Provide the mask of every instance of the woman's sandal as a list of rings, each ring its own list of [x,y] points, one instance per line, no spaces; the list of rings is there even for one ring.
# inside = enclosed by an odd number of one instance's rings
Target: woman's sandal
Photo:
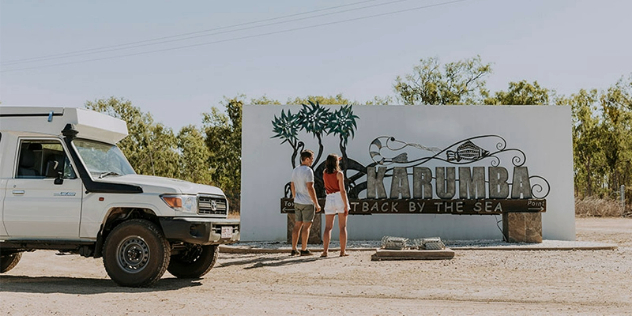
[[[320,257],[324,257],[323,258],[328,256],[329,255],[325,252],[323,252],[320,256]]]
[[[349,254],[345,252],[346,253],[340,253],[340,257],[344,257],[349,256]]]

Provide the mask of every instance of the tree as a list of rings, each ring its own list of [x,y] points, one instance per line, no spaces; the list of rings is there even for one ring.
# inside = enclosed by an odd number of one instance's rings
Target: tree
[[[302,105],[310,103],[317,103],[321,105],[341,105],[354,104],[350,100],[346,99],[342,94],[338,94],[335,96],[308,96],[304,98],[297,97],[293,99],[288,99],[287,104],[298,104]]]
[[[593,179],[598,175],[597,171],[603,153],[601,149],[599,136],[600,124],[599,120],[594,114],[597,108],[598,94],[597,90],[587,91],[583,89],[576,94],[571,95],[569,99],[564,99],[563,103],[571,105],[572,114],[573,155],[575,170],[575,175],[574,179],[576,196],[592,196],[595,185]]]
[[[365,102],[365,105],[387,105],[392,104],[394,103],[394,99],[390,96],[383,97],[377,96],[376,95],[373,99]]]
[[[601,141],[604,147],[604,152],[608,178],[607,184],[611,191],[616,191],[621,184],[629,184],[630,174],[631,173],[630,164],[632,160],[632,77],[628,84],[622,78],[614,85],[601,95],[600,100],[601,110],[603,121],[601,133]]]
[[[551,90],[541,87],[536,80],[531,84],[524,80],[517,82],[510,82],[507,92],[503,91],[496,92],[494,97],[488,97],[484,100],[484,104],[495,105],[547,105],[553,98],[555,94],[554,90]]]
[[[599,92],[595,90],[586,91],[582,89],[579,93],[561,99],[563,104],[568,104],[572,106],[573,132],[573,150],[575,170],[575,194],[579,197],[603,196],[615,197],[620,184],[630,188],[632,182],[632,77],[630,83],[620,80],[606,91]]]
[[[404,79],[398,76],[394,88],[400,100],[406,105],[425,104],[435,105],[462,104],[480,104],[488,94],[484,78],[492,72],[491,65],[482,63],[480,55],[468,60],[453,62],[444,65],[442,70],[438,58],[420,59],[420,65],[413,67],[413,73],[406,75]]]
[[[241,148],[243,95],[230,99],[226,98],[221,104],[226,107],[226,114],[221,112],[218,108],[212,107],[210,113],[204,113],[203,128],[205,135],[205,142],[209,150],[209,165],[212,173],[211,178],[213,184],[222,188],[227,196],[231,204],[231,209],[235,210],[239,210],[241,182]]]
[[[171,129],[161,124],[154,123],[153,119],[149,113],[143,113],[138,107],[134,107],[130,101],[112,97],[108,99],[100,99],[93,102],[89,101],[85,103],[86,108],[107,114],[124,120],[127,124],[129,135],[117,144],[126,156],[130,163],[137,173],[142,174],[154,175],[174,178],[179,176],[179,170],[178,166],[179,156],[177,150],[177,141]]]
[[[181,129],[177,136],[178,146],[180,152],[179,167],[179,178],[191,182],[205,184],[212,184],[212,173],[209,165],[210,157],[209,149],[206,145],[203,133],[195,125],[188,125]]]
[[[270,99],[266,96],[265,95],[257,99],[251,99],[250,104],[257,105],[281,105],[281,104],[278,100]]]

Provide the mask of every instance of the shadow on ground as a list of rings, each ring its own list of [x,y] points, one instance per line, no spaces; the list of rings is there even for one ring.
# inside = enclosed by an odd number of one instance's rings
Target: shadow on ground
[[[299,264],[310,262],[318,260],[317,256],[297,256],[291,257],[286,254],[282,254],[284,255],[278,256],[270,257],[258,255],[252,255],[248,259],[224,262],[217,266],[216,268],[229,267],[229,266],[242,265],[247,266],[243,269],[252,269],[266,267],[274,267],[290,265]]]
[[[168,291],[197,286],[202,285],[198,279],[192,279],[186,280],[174,278],[164,278],[160,280],[151,287],[139,288],[120,287],[110,279],[84,278],[62,277],[54,277],[42,276],[36,277],[16,275],[2,275],[0,278],[0,293],[5,292],[41,293],[46,294],[58,293],[69,294],[84,294],[89,295],[93,294],[114,293],[138,293]]]

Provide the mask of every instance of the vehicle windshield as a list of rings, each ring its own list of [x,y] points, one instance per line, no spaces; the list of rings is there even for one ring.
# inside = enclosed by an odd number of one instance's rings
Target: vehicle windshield
[[[86,167],[93,177],[101,178],[111,176],[117,176],[131,174],[135,174],[133,169],[120,149],[115,145],[95,141],[80,139],[75,139],[73,143]]]

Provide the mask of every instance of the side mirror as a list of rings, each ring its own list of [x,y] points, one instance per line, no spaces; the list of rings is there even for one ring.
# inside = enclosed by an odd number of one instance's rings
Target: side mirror
[[[46,172],[45,177],[50,178],[55,178],[54,183],[54,184],[58,185],[63,183],[63,174],[62,172],[57,170],[57,168],[59,164],[57,161],[48,161],[46,167]]]
[[[55,185],[59,185],[63,184],[63,173],[60,171],[57,172],[57,177],[55,178],[54,183]]]

